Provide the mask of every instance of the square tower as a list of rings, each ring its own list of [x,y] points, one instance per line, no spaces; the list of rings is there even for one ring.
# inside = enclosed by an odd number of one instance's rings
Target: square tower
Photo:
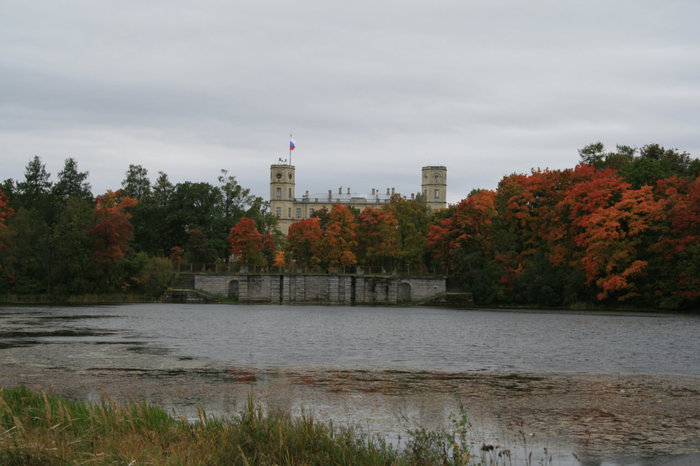
[[[422,194],[429,208],[433,211],[447,207],[446,195],[447,183],[446,177],[447,175],[447,168],[444,166],[427,166],[422,168]]]
[[[271,214],[278,216],[278,223],[280,230],[286,234],[290,225],[294,222],[295,180],[295,166],[286,164],[272,164],[270,170],[270,204]]]

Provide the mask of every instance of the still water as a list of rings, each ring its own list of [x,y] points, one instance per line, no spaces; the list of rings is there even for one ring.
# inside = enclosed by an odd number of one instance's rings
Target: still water
[[[309,366],[343,369],[391,369],[396,370],[462,372],[468,371],[531,372],[639,373],[700,375],[700,317],[674,314],[621,314],[603,313],[496,311],[466,311],[425,308],[274,306],[141,304],[120,306],[20,309],[22,314],[53,315],[57,327],[87,329],[84,339],[115,340],[142,340],[185,356],[210,358],[234,365],[262,368]],[[10,317],[16,310],[0,307],[0,316]],[[108,331],[107,335],[91,337],[89,331]]]
[[[583,464],[666,464],[670,461],[700,461],[700,421],[696,421],[700,396],[700,315],[553,311],[455,310],[431,308],[243,305],[137,304],[114,306],[55,307],[0,306],[0,385],[26,384],[55,387],[61,392],[94,400],[97,392],[129,399],[139,397],[177,408],[205,404],[209,407],[228,402],[237,388],[240,396],[252,387],[271,405],[295,412],[310,404],[323,419],[361,423],[371,431],[400,435],[406,430],[396,426],[398,417],[431,427],[448,424],[457,396],[469,404],[473,421],[489,435],[518,430],[517,423],[527,423],[530,435],[547,436],[542,445],[565,444],[554,464],[574,464],[572,450],[594,459]]]

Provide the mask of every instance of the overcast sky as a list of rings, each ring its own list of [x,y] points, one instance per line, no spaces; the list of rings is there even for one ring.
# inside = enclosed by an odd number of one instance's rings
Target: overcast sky
[[[394,187],[403,194],[418,191],[422,165],[448,166],[448,199],[455,203],[475,188],[494,188],[504,175],[539,167],[556,169],[576,166],[579,148],[599,140],[612,150],[616,144],[639,146],[652,142],[700,155],[700,2],[696,0],[477,0],[235,1],[62,1],[0,0],[0,179],[23,179],[26,163],[35,155],[41,156],[54,180],[66,157],[74,157],[97,193],[118,188],[130,163],[143,165],[154,180],[162,170],[174,181],[215,181],[220,169],[227,169],[241,184],[267,199],[270,164],[287,155],[290,132],[298,142],[292,158],[297,171],[297,195],[350,186],[355,193]]]

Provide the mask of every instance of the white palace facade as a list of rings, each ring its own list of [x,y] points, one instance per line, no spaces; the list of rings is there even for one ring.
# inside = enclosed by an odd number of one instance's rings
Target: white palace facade
[[[397,194],[393,188],[387,188],[385,192],[373,188],[371,193],[352,193],[350,187],[344,191],[342,187],[335,191],[329,189],[327,193],[317,194],[310,194],[307,190],[302,197],[296,197],[295,186],[295,167],[290,164],[273,164],[270,168],[270,207],[273,214],[277,215],[279,229],[286,235],[291,224],[298,221],[310,218],[316,212],[324,208],[330,211],[333,205],[338,204],[347,205],[362,210],[366,207],[379,207],[388,203],[393,195]],[[421,194],[431,211],[446,208],[447,170],[446,166],[427,166],[422,168],[422,177]],[[411,194],[411,198],[415,198],[415,194]]]

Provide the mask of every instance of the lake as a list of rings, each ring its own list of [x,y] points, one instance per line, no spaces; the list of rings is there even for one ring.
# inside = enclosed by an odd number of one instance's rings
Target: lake
[[[696,315],[610,312],[453,310],[432,308],[240,305],[137,304],[133,305],[64,307],[0,306],[0,385],[22,383],[96,401],[104,394],[119,400],[141,399],[162,404],[178,414],[191,415],[197,405],[214,414],[227,414],[251,392],[269,407],[293,411],[313,410],[319,418],[357,426],[397,442],[412,428],[423,426],[433,428],[448,425],[462,402],[481,441],[513,441],[520,449],[549,447],[557,464],[617,464],[698,461],[700,424],[700,318]]]

